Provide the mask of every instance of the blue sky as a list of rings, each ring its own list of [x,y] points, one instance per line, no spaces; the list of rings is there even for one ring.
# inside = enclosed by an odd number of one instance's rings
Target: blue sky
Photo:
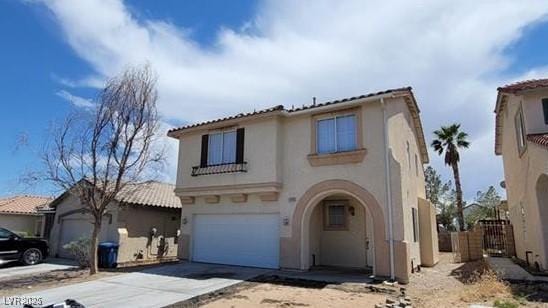
[[[476,191],[498,183],[503,178],[501,161],[493,155],[493,108],[497,85],[526,78],[548,76],[548,40],[547,5],[536,2],[487,2],[478,6],[474,0],[443,5],[435,1],[426,1],[423,7],[398,1],[366,4],[357,1],[342,1],[336,5],[321,1],[306,2],[282,1],[148,1],[144,0],[122,1],[83,0],[27,1],[0,0],[1,73],[0,154],[0,195],[24,193],[53,194],[56,190],[47,183],[28,187],[17,182],[20,176],[41,167],[39,154],[51,123],[60,119],[75,107],[75,101],[92,99],[103,79],[120,72],[125,66],[148,61],[159,74],[160,108],[166,127],[278,104],[306,104],[313,95],[321,101],[407,85],[413,86],[421,106],[423,122],[428,140],[432,130],[442,124],[457,121],[470,133],[474,147],[463,156],[463,179],[466,197],[473,197]],[[449,179],[450,175],[439,159],[431,153],[432,164]],[[168,171],[166,178],[173,180],[173,171]],[[169,168],[174,169],[174,155]]]

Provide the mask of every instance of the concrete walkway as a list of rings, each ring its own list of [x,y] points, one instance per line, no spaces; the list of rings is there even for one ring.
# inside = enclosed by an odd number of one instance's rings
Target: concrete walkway
[[[175,264],[164,265],[136,272],[122,274],[81,283],[19,295],[20,296],[41,298],[44,304],[60,303],[67,299],[74,299],[87,307],[161,307],[172,304],[239,283],[270,271],[271,270],[251,268],[193,263],[179,263]]]
[[[544,276],[535,276],[531,274],[525,270],[520,266],[514,263],[510,258],[498,257],[488,257],[487,260],[493,270],[498,273],[501,277],[506,280],[523,281],[537,281],[548,282],[548,277]]]
[[[41,263],[30,266],[25,266],[16,262],[12,262],[6,263],[0,265],[0,280],[11,279],[18,276],[29,275],[33,275],[52,271],[57,270],[64,270],[76,267],[76,263],[72,260],[56,259],[48,259]]]

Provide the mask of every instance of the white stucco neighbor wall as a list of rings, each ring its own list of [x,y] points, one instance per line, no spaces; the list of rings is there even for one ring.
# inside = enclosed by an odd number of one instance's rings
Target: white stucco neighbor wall
[[[547,205],[539,204],[536,188],[538,181],[542,175],[548,174],[548,150],[532,142],[528,142],[524,153],[520,155],[517,146],[517,139],[515,125],[515,116],[521,105],[527,134],[544,132],[548,132],[548,127],[544,123],[541,99],[548,96],[548,90],[530,92],[523,95],[509,95],[507,104],[502,113],[502,145],[501,150],[503,158],[506,188],[510,218],[514,228],[516,254],[519,259],[526,260],[526,252],[529,251],[528,258],[530,263],[538,262],[543,269],[548,269],[548,256],[546,249],[548,239],[544,235],[543,227],[547,222],[542,219],[548,217],[542,213]]]

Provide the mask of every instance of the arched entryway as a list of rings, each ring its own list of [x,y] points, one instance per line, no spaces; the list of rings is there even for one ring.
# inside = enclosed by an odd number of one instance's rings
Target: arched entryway
[[[366,261],[373,267],[374,274],[382,276],[389,276],[390,274],[388,242],[385,235],[385,221],[382,208],[372,194],[362,187],[352,182],[344,180],[327,180],[314,185],[308,189],[298,201],[292,220],[292,237],[299,261],[299,269],[308,270],[312,264],[313,258],[311,252],[311,221],[314,228],[314,222],[313,215],[325,200],[333,200],[339,198],[350,201],[354,204],[354,212],[359,206],[358,212],[366,214],[362,216],[370,215],[372,226],[372,238],[369,238],[370,249],[373,251],[371,257],[373,260]],[[355,259],[344,262],[359,262]],[[312,250],[316,249],[312,246]]]
[[[306,215],[308,222],[309,237],[308,244],[309,267],[340,267],[362,269],[371,269],[374,263],[373,250],[373,229],[371,217],[366,208],[357,200],[346,194],[338,193],[325,197],[309,210],[310,215]]]
[[[544,262],[543,267],[546,268],[548,267],[548,224],[544,223],[548,221],[548,175],[544,174],[538,178],[536,185],[536,191],[537,205],[539,209],[542,232],[544,249]]]

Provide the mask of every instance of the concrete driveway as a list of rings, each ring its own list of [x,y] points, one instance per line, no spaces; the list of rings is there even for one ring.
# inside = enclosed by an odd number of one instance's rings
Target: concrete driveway
[[[41,273],[48,272],[56,270],[63,270],[75,267],[76,263],[72,260],[58,259],[51,258],[53,259],[47,259],[42,263],[30,266],[25,266],[21,264],[16,262],[12,262],[4,263],[0,264],[0,280],[9,279],[13,278],[17,276],[40,274]]]
[[[194,263],[179,263],[175,264],[164,265],[135,272],[122,274],[91,281],[31,293],[21,294],[25,297],[41,297],[44,304],[58,303],[68,299],[74,299],[88,307],[161,307],[230,286],[265,273],[272,270]]]

